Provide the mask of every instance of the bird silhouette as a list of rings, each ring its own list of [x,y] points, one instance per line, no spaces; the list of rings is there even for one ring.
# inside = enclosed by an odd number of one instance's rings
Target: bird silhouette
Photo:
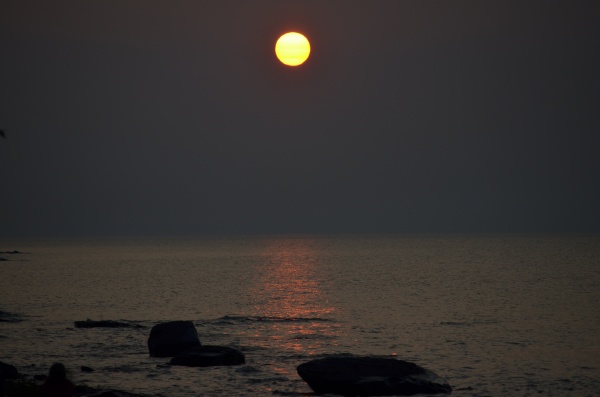
[[[6,136],[4,130],[0,130],[0,136],[2,136],[5,140],[6,138]]]

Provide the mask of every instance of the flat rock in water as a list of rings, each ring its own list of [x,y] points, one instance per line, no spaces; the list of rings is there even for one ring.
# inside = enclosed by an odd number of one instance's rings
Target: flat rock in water
[[[159,324],[152,327],[148,341],[149,353],[151,357],[173,357],[180,353],[200,346],[201,344],[196,330],[194,324],[190,321],[172,321],[165,323]]]
[[[170,360],[170,364],[174,365],[194,367],[222,366],[241,365],[245,363],[245,355],[240,351],[233,348],[221,346],[205,345],[180,353]]]
[[[413,363],[390,358],[347,356],[335,356],[309,361],[298,366],[297,371],[301,378],[318,394],[330,393],[346,396],[383,396],[425,394],[451,393],[452,389],[448,382],[434,373]]]

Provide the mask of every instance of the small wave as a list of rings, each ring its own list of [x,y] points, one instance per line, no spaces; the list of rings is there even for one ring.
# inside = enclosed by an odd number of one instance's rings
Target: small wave
[[[127,364],[123,364],[125,365],[115,366],[107,366],[101,369],[101,371],[107,372],[120,373],[131,373],[143,371],[143,369]]]
[[[262,372],[261,370],[255,367],[249,366],[245,365],[247,366],[243,366],[236,369],[235,370],[236,373],[249,374],[253,374]]]
[[[271,383],[280,382],[285,382],[289,381],[289,378],[285,377],[280,377],[275,376],[275,377],[258,378],[254,378],[248,379],[245,381],[251,384]]]
[[[0,311],[0,322],[20,322],[24,320],[17,314],[8,312]]]
[[[475,320],[473,321],[444,321],[439,323],[440,325],[445,326],[468,326],[481,325],[494,324],[498,322],[494,320]]]
[[[111,320],[94,320],[88,319],[84,321],[75,321],[74,324],[75,328],[143,328],[145,327],[133,321],[125,320],[121,320],[117,321]]]
[[[332,321],[329,319],[314,317],[290,317],[268,316],[243,316],[227,315],[212,321],[219,323],[241,323],[264,322],[327,322]]]
[[[271,350],[267,347],[253,345],[249,345],[247,346],[240,346],[240,350],[244,351],[245,352],[257,352]]]
[[[293,336],[291,339],[296,340],[326,340],[335,339],[335,337],[331,335],[329,335],[322,333],[313,333],[311,334],[301,334]]]
[[[465,326],[472,325],[472,323],[464,322],[444,321],[446,322],[440,322],[440,325],[453,326]]]

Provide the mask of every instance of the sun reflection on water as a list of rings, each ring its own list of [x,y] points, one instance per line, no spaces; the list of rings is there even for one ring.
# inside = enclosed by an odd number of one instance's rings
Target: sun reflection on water
[[[269,323],[270,343],[275,344],[284,350],[309,354],[319,352],[325,347],[335,343],[338,328],[333,318],[336,309],[329,303],[325,292],[328,281],[320,266],[318,251],[310,239],[295,239],[279,239],[266,248],[263,254],[264,262],[257,273],[252,291],[253,299],[253,315]]]

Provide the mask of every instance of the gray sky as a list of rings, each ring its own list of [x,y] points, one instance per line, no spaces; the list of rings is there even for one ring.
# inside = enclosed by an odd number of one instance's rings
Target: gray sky
[[[8,139],[0,139],[0,238],[275,233],[600,232],[600,1],[213,1],[9,1],[0,2],[0,125]],[[289,30],[305,33],[313,46],[308,63],[294,69],[279,64],[272,49],[279,35]]]

